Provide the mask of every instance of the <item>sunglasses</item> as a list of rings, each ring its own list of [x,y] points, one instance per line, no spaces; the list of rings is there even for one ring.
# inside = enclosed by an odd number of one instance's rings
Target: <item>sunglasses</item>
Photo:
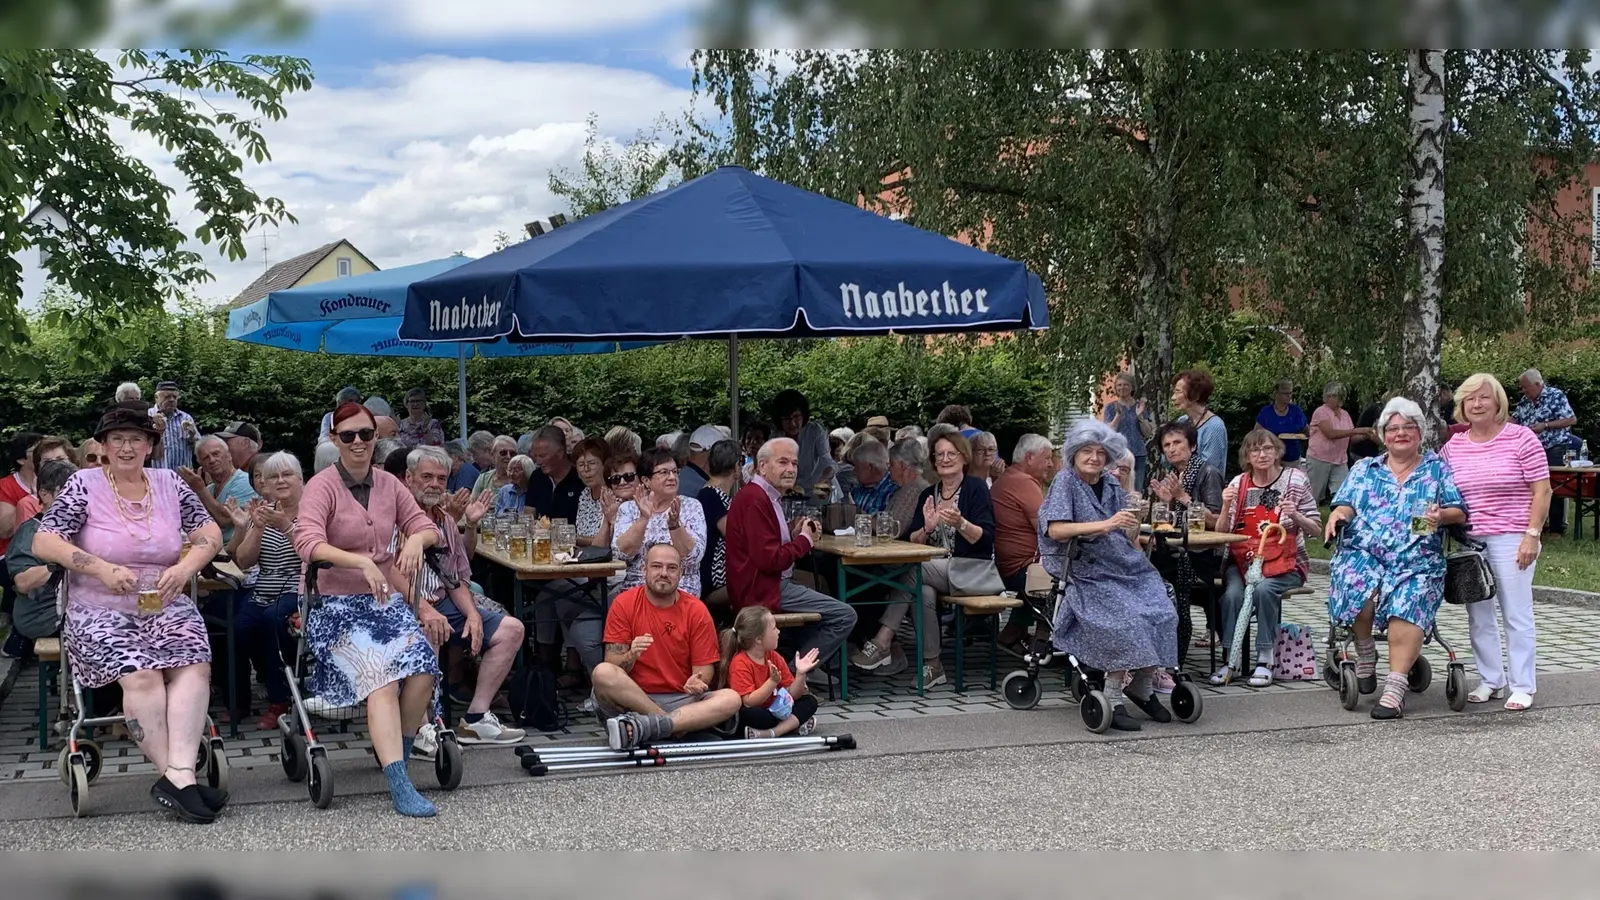
[[[92,466],[100,464],[102,457],[96,454],[85,454],[84,458],[86,463],[84,464]]]
[[[375,436],[375,429],[371,428],[365,428],[358,430],[350,430],[337,432],[337,436],[343,443],[348,444],[355,443],[358,439],[362,442],[371,442]]]
[[[636,473],[630,472],[626,473],[615,474],[606,478],[606,484],[613,487],[625,483],[632,483],[636,481],[638,477]]]

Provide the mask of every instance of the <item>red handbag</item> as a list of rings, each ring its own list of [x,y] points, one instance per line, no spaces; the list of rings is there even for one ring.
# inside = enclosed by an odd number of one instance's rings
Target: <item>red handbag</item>
[[[1246,508],[1245,499],[1253,484],[1247,472],[1243,478],[1237,501],[1234,531],[1252,538],[1259,537],[1259,541],[1246,540],[1229,546],[1229,552],[1242,575],[1246,575],[1253,560],[1259,555],[1263,561],[1263,576],[1268,578],[1288,574],[1296,569],[1296,543],[1281,526],[1278,511],[1259,505]]]

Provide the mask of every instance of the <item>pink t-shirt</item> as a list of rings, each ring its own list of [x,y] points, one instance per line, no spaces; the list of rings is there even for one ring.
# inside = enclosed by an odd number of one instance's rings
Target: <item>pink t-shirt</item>
[[[1470,532],[1475,536],[1517,534],[1529,528],[1533,483],[1550,478],[1547,459],[1538,437],[1526,427],[1508,422],[1496,437],[1484,443],[1474,443],[1468,433],[1458,434],[1447,441],[1440,454],[1451,467],[1455,482],[1467,505]]]
[[[1354,426],[1348,412],[1340,408],[1335,415],[1325,404],[1315,410],[1310,420],[1307,456],[1312,459],[1333,464],[1345,464],[1348,459],[1349,438],[1330,439],[1326,437],[1318,426],[1320,422],[1328,422],[1335,430],[1349,430]]]

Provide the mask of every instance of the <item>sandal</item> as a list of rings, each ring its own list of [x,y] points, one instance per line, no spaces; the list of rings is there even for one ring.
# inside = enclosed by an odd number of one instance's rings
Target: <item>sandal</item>
[[[1269,667],[1262,665],[1258,665],[1248,680],[1248,685],[1252,687],[1265,687],[1270,686],[1273,682],[1273,673]]]
[[[1212,686],[1224,686],[1230,682],[1232,675],[1230,667],[1222,666],[1207,679]]]
[[[1504,705],[1505,709],[1511,711],[1523,711],[1529,709],[1533,703],[1533,696],[1525,692],[1518,691],[1512,693],[1510,697]]]
[[[744,736],[746,740],[769,739],[774,738],[774,733],[772,729],[760,729],[746,726]]]
[[[1469,703],[1478,704],[1485,703],[1491,700],[1499,699],[1504,694],[1504,689],[1481,684],[1469,693],[1467,699]]]

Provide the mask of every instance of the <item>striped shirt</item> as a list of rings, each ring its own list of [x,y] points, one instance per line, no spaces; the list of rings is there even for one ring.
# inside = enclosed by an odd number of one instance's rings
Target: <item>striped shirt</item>
[[[1457,434],[1446,443],[1440,454],[1451,466],[1456,484],[1470,511],[1469,530],[1475,536],[1516,534],[1529,529],[1532,498],[1532,484],[1550,478],[1547,458],[1538,436],[1522,425],[1508,422],[1496,437],[1484,443],[1474,443],[1468,433]]]
[[[175,470],[181,467],[194,468],[193,446],[188,435],[186,425],[192,425],[196,422],[190,415],[180,409],[171,414],[166,416],[166,428],[162,436],[162,455],[155,460],[156,467],[171,470]],[[151,407],[150,416],[163,415],[157,408]]]
[[[258,573],[253,598],[256,603],[263,606],[272,605],[283,593],[296,593],[301,573],[301,562],[289,537],[272,527],[265,527],[262,532],[258,560]]]

